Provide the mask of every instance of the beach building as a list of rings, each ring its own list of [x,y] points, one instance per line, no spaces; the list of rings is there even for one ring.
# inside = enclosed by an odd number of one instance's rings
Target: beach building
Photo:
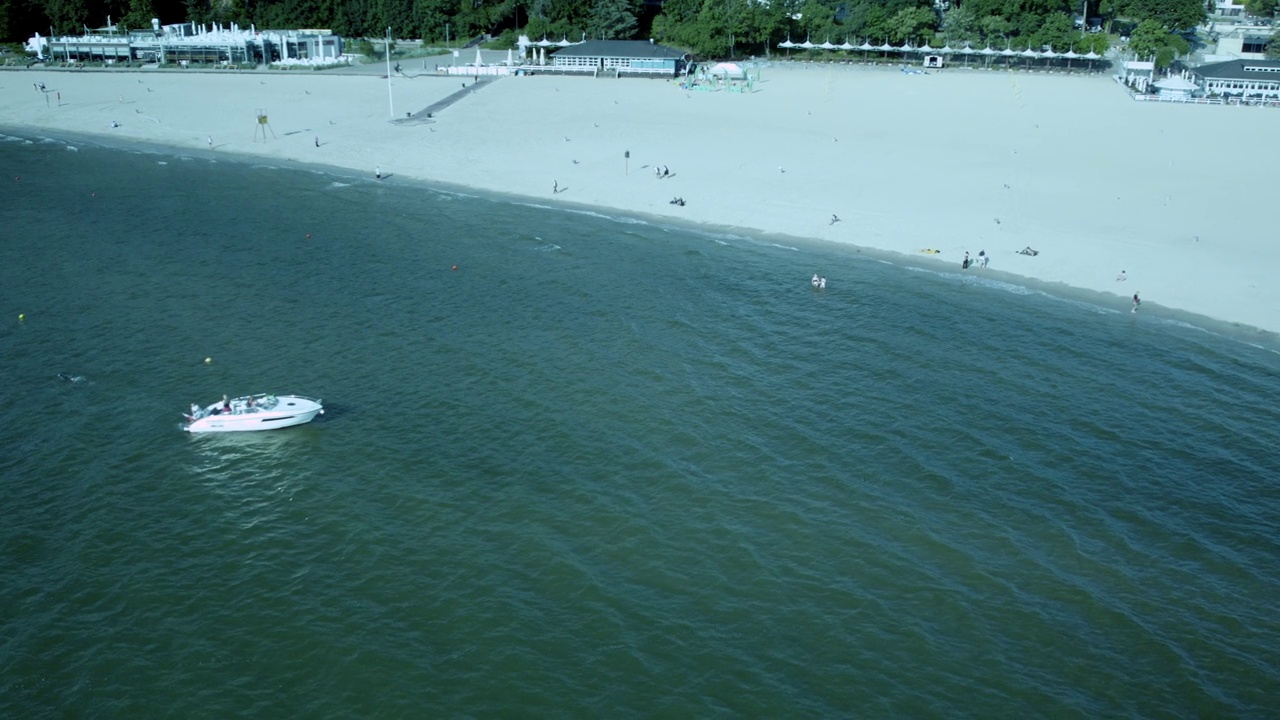
[[[1152,83],[1158,96],[1172,100],[1186,100],[1191,98],[1194,92],[1198,90],[1198,86],[1193,82],[1179,75],[1173,75]]]
[[[1272,29],[1266,26],[1248,26],[1235,28],[1220,34],[1214,53],[1214,57],[1223,58],[1238,58],[1258,60],[1265,59],[1266,46],[1270,42]]]
[[[276,30],[258,31],[253,28],[242,30],[234,24],[226,28],[215,24],[201,25],[186,23],[161,26],[158,20],[153,20],[151,28],[118,33],[112,25],[107,33],[96,31],[79,36],[41,38],[37,35],[27,46],[35,48],[42,57],[67,63],[101,62],[109,64],[130,62],[219,65],[278,63],[287,64],[329,64],[342,62],[343,39],[325,30]]]
[[[1243,3],[1236,0],[1215,0],[1214,5],[1213,14],[1222,17],[1236,17],[1241,16],[1244,12],[1244,7]]]
[[[1207,93],[1248,98],[1280,97],[1280,60],[1232,60],[1203,65],[1192,70],[1195,80]]]
[[[556,50],[550,57],[552,69],[571,71],[596,71],[601,74],[673,77],[684,71],[688,56],[681,51],[649,41],[590,40]]]

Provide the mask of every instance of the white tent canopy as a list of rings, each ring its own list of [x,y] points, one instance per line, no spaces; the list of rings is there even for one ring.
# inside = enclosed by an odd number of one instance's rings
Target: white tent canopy
[[[744,69],[736,63],[726,62],[720,62],[708,69],[708,74],[721,76],[733,79],[745,79],[746,73]]]

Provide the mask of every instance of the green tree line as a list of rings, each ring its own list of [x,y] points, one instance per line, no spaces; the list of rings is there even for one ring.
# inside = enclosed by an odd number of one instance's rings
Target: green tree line
[[[103,25],[109,15],[121,28],[148,28],[153,17],[166,24],[188,21],[229,23],[275,29],[325,28],[346,37],[382,37],[389,26],[394,36],[442,44],[447,37],[467,39],[485,33],[512,38],[518,32],[537,38],[653,39],[707,57],[773,53],[781,40],[824,42],[919,43],[1024,48],[1102,52],[1106,39],[1078,28],[1073,19],[1088,6],[1088,16],[1101,16],[1107,23],[1122,18],[1168,34],[1197,26],[1205,17],[1204,0],[952,0],[944,10],[924,0],[0,0],[0,33],[8,41],[23,40],[35,32],[76,33]]]

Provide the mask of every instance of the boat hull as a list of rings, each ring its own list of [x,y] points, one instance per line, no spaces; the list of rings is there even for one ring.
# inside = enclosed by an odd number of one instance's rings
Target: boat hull
[[[200,416],[188,422],[184,429],[192,433],[249,432],[277,429],[309,423],[318,415],[324,412],[319,400],[297,396],[263,396],[256,404],[245,402],[247,398],[241,398],[231,401],[233,412],[223,412],[221,404],[214,404],[200,412]]]

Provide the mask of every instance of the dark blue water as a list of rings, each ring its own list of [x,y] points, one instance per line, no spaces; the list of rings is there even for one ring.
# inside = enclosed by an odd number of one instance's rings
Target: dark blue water
[[[294,168],[218,162],[11,135],[0,147],[0,218],[0,716],[180,717],[651,716],[1270,716],[1280,687],[1280,547],[1280,354],[1184,323],[962,274],[884,262],[849,248],[701,232]],[[328,412],[311,425],[258,435],[190,436],[179,429],[187,405],[257,391],[323,397]],[[830,278],[825,293],[808,287],[814,271]]]

